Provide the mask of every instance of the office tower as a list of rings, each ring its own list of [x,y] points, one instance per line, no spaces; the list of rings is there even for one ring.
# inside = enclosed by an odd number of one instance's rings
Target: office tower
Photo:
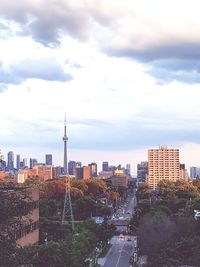
[[[190,167],[190,177],[191,179],[195,179],[197,176],[197,167]]]
[[[16,156],[16,169],[19,170],[20,168],[20,155],[18,153]]]
[[[64,130],[64,134],[63,138],[64,146],[64,160],[63,164],[64,174],[68,174],[68,168],[67,164],[68,166],[67,159],[67,144],[68,138],[66,132],[66,117],[65,115]]]
[[[116,170],[114,174],[111,178],[112,185],[117,186],[127,186],[128,184],[128,177],[124,172],[123,170]]]
[[[83,171],[83,179],[87,179],[91,178],[91,171],[90,166],[84,166],[82,167]]]
[[[90,168],[90,177],[97,177],[97,164],[94,162],[88,165]]]
[[[53,165],[52,156],[52,154],[46,154],[45,157],[45,165]]]
[[[53,167],[52,172],[53,172],[52,176],[54,180],[55,179],[61,177],[63,173],[63,167],[59,166],[55,166],[57,167]]]
[[[38,164],[37,159],[33,158],[30,158],[30,169],[31,169]]]
[[[185,168],[185,164],[180,164],[180,179],[183,180],[188,181],[189,178],[188,175],[187,169]]]
[[[1,157],[0,159],[0,171],[6,171],[6,161],[4,161]]]
[[[147,161],[143,161],[145,162],[141,162],[140,164],[137,164],[137,178],[138,182],[146,182],[147,177],[148,173],[148,163]]]
[[[23,168],[27,168],[28,166],[27,162],[27,158],[23,158]]]
[[[13,151],[9,151],[7,155],[7,167],[8,171],[10,171],[14,170],[14,155]]]
[[[83,179],[83,168],[81,167],[77,167],[75,170],[75,177],[78,179]]]
[[[82,163],[79,161],[77,162],[76,163],[76,167],[82,167]]]
[[[126,173],[129,177],[131,174],[131,164],[126,164],[125,174]]]
[[[75,175],[75,170],[77,166],[77,162],[73,161],[69,161],[68,164],[68,171],[69,175]]]
[[[109,166],[107,161],[104,161],[102,164],[102,171],[109,171]]]
[[[169,149],[166,147],[160,146],[159,149],[149,149],[148,152],[148,173],[147,182],[150,186],[152,190],[157,188],[159,182],[164,180],[168,181],[172,181],[174,182],[178,180],[180,180],[180,170],[179,153],[179,149]]]

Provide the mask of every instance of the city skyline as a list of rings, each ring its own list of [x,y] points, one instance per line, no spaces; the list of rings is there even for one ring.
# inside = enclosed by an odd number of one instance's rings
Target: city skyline
[[[188,170],[190,166],[198,166],[200,157],[200,125],[199,121],[200,105],[199,101],[200,97],[199,85],[200,81],[199,53],[198,48],[200,41],[198,33],[200,29],[200,20],[198,12],[200,4],[197,0],[168,1],[154,0],[150,2],[146,0],[106,1],[85,1],[57,0],[56,5],[50,0],[40,0],[35,3],[29,0],[20,0],[11,4],[3,0],[0,4],[0,102],[1,109],[0,124],[0,136],[2,153],[6,154],[9,150],[21,155],[25,158],[31,155],[41,161],[44,154],[50,153],[54,155],[55,164],[62,165],[63,159],[63,118],[66,111],[69,159],[85,162],[101,162],[105,160],[112,164],[123,163],[130,163],[135,174],[137,163],[147,160],[147,149],[164,145],[180,149],[180,160],[185,163]]]

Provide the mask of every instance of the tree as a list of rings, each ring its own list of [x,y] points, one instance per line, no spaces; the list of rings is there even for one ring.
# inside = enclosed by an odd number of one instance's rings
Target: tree
[[[85,219],[91,216],[92,212],[94,215],[96,212],[96,203],[94,199],[89,196],[84,196],[81,198],[76,200],[73,207],[74,214],[75,218],[80,219],[80,220]]]
[[[150,197],[150,192],[151,194],[150,187],[145,183],[141,183],[143,184],[139,184],[137,190],[136,195],[137,199],[149,199]]]
[[[88,188],[87,190],[87,194],[91,194],[95,196],[96,196],[103,193],[107,190],[107,187],[105,182],[101,180],[91,179],[85,179],[84,181]]]
[[[15,230],[19,225],[23,223],[23,218],[31,211],[31,207],[29,204],[31,201],[29,194],[29,191],[25,188],[4,188],[6,187],[0,189],[0,215],[1,213],[0,220],[0,262],[2,267],[13,266],[16,264],[15,257],[15,253],[17,248],[16,245]]]
[[[174,235],[176,232],[176,224],[171,220],[163,214],[162,216],[160,213],[160,217],[156,217],[149,214],[145,214],[143,218],[141,220],[140,225],[138,231],[139,245],[140,249],[140,253],[143,255],[147,255],[148,257],[148,261],[150,262],[154,262],[154,264],[155,264],[154,260],[160,248],[162,248],[171,242],[174,237]],[[157,265],[152,265],[152,266],[156,266]]]

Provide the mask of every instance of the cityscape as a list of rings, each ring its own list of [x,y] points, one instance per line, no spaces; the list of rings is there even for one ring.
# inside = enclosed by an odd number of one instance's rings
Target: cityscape
[[[0,209],[0,267],[200,267],[200,89],[200,65],[199,61],[200,29],[200,1],[172,0],[165,1],[157,0],[36,0],[22,0],[12,1],[0,0]]]

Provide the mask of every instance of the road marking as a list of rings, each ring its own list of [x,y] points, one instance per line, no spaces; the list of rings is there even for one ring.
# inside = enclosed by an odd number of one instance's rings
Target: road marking
[[[126,242],[125,241],[121,249],[117,262],[115,267],[118,267],[121,256],[122,252],[123,252],[123,248],[124,248]]]

